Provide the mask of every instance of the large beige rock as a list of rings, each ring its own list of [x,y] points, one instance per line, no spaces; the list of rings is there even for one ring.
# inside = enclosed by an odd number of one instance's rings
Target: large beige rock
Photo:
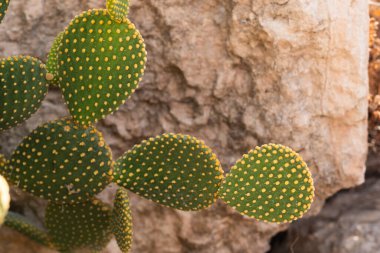
[[[346,1],[264,0],[210,0],[204,1],[164,0],[160,1],[136,0],[132,2],[131,17],[146,39],[149,61],[146,74],[140,89],[118,112],[98,124],[117,157],[141,139],[164,132],[181,132],[194,135],[205,140],[216,151],[226,170],[245,152],[257,145],[266,142],[279,142],[290,146],[299,151],[309,163],[316,183],[317,197],[312,213],[317,213],[325,198],[339,190],[359,184],[363,181],[364,162],[366,157],[367,79],[367,45],[368,23],[367,0]],[[133,252],[158,252],[162,253],[181,252],[265,252],[269,247],[268,241],[275,233],[287,227],[260,223],[242,217],[220,203],[201,213],[184,213],[171,210],[133,196],[132,203],[135,227]],[[64,0],[12,0],[8,14],[0,28],[0,55],[30,54],[44,59],[54,37],[74,15],[87,8],[103,6],[102,1]],[[40,111],[24,125],[0,135],[1,151],[8,155],[22,137],[39,123],[68,114],[61,102],[57,90],[52,90]],[[30,197],[21,197],[17,203],[20,209],[30,210]],[[27,241],[20,239],[19,252],[24,252],[23,247],[31,249]],[[7,241],[6,231],[0,233],[0,245]],[[109,251],[117,252],[112,244]],[[25,211],[30,217],[31,211]]]

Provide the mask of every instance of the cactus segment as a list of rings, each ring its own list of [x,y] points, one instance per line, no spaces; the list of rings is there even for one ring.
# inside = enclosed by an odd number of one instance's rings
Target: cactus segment
[[[9,5],[10,0],[0,0],[0,23],[2,22],[3,18],[4,18]]]
[[[46,68],[49,74],[48,75],[48,80],[49,84],[55,86],[59,86],[58,84],[59,80],[58,75],[58,53],[59,49],[64,33],[65,32],[62,32],[58,34],[58,35],[55,39],[51,47],[46,65]]]
[[[110,19],[107,10],[91,10],[81,14],[74,19],[66,29],[58,55],[58,65],[59,81],[65,100],[74,119],[81,124],[88,125],[115,111],[135,91],[144,72],[146,60],[146,53],[143,39],[139,32],[129,20],[125,23],[118,23]]]
[[[107,0],[106,5],[107,10],[112,20],[113,20],[119,23],[123,22],[127,22],[127,17],[129,13],[129,0]]]
[[[63,119],[57,121],[45,124],[37,128],[28,136],[23,141],[14,152],[10,160],[10,165],[12,166],[11,181],[23,190],[42,198],[58,202],[71,203],[85,201],[101,191],[112,181],[112,166],[113,164],[110,150],[103,139],[102,134],[93,127],[84,128],[68,119]]]
[[[5,155],[0,154],[0,175],[2,175],[6,180],[11,181],[10,179],[12,171],[11,167],[8,160],[3,156]]]
[[[112,216],[111,225],[113,233],[115,236],[117,243],[119,247],[123,253],[127,253],[130,251],[132,242],[132,218],[131,211],[129,205],[129,200],[127,190],[121,188],[117,189],[116,197],[114,203],[114,207]]]
[[[48,84],[46,80],[46,72],[45,65],[37,59],[27,56],[19,56],[0,59],[0,131],[13,127],[24,121],[37,111],[48,90]]]
[[[204,144],[204,142],[188,135],[174,134],[164,134],[155,138],[151,138],[134,147],[123,156],[116,161],[114,173],[115,182],[121,186],[126,188],[137,194],[166,206],[183,210],[190,210],[194,211],[206,208],[215,202],[220,185],[223,178],[223,172],[219,161],[211,149]]]
[[[3,178],[5,177],[0,176],[0,226],[4,221],[4,219],[7,214],[8,211],[10,206],[10,200],[9,187],[7,181]]]
[[[106,246],[112,236],[110,224],[112,212],[110,207],[97,200],[96,200],[74,204],[60,204],[50,202],[46,210],[45,224],[53,243],[58,250],[70,252],[72,250],[86,248],[94,250],[100,250]]]
[[[46,232],[38,228],[27,220],[24,216],[17,214],[18,213],[9,212],[6,217],[5,220],[4,225],[17,231],[32,240],[42,245],[49,247],[53,247],[53,245],[50,238]]]
[[[264,221],[277,223],[288,222],[295,220],[301,217],[310,207],[314,197],[314,189],[313,182],[310,171],[300,155],[289,148],[281,145],[273,144],[267,144],[252,150],[246,154],[235,164],[227,175],[219,191],[219,195],[221,199],[244,215]]]

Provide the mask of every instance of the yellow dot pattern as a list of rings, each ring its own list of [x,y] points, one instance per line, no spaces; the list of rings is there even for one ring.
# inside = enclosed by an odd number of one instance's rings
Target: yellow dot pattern
[[[268,222],[280,223],[293,221],[301,217],[310,207],[314,197],[314,188],[311,174],[306,164],[302,159],[301,156],[289,148],[285,146],[274,144],[267,144],[250,151],[240,159],[227,175],[220,189],[219,195],[221,199],[244,215]]]
[[[199,140],[192,136],[177,134],[164,134],[155,138],[151,138],[134,147],[116,162],[114,175],[116,183],[125,188],[137,194],[166,206],[182,210],[190,210],[194,211],[206,208],[215,202],[220,185],[223,178],[223,172],[219,161],[210,148],[205,145],[203,141]]]
[[[132,218],[131,211],[129,205],[129,200],[127,190],[122,188],[117,189],[116,197],[114,203],[113,215],[112,216],[112,231],[115,236],[117,243],[119,247],[123,253],[127,253],[130,251],[132,243]]]
[[[85,201],[101,191],[112,181],[112,169],[113,163],[110,149],[105,143],[101,133],[92,127],[85,128],[68,119],[63,119],[57,121],[45,124],[37,128],[28,136],[23,141],[17,148],[10,159],[10,165],[12,166],[11,181],[23,190],[39,197],[57,202],[71,203]]]
[[[47,233],[38,228],[27,220],[25,217],[16,213],[10,212],[9,212],[5,220],[4,225],[17,231],[38,243],[44,245],[48,247],[52,247],[53,246],[49,236],[48,237]]]
[[[112,20],[113,20],[120,23],[121,22],[127,22],[127,18],[129,11],[129,0],[107,0],[106,5],[107,10]]]
[[[58,75],[58,53],[59,49],[64,33],[65,32],[62,32],[58,34],[58,35],[55,39],[50,49],[46,65],[46,67],[47,71],[54,77],[50,80],[48,80],[50,85],[56,86],[60,86],[58,84],[59,80]]]
[[[15,126],[29,118],[32,114],[36,112],[45,96],[48,90],[48,84],[46,80],[46,72],[45,65],[37,59],[27,56],[18,56],[16,57],[12,57],[0,59],[0,131],[8,129]]]
[[[65,204],[49,203],[46,210],[45,225],[54,245],[59,251],[70,252],[76,249],[81,249],[85,248],[99,251],[106,246],[112,236],[111,225],[110,227],[112,211],[110,207],[97,200],[74,204]]]
[[[9,5],[10,0],[0,0],[0,23],[1,23],[5,15]]]
[[[146,52],[144,42],[140,33],[128,19],[126,23],[118,23],[110,19],[107,10],[91,10],[81,14],[73,19],[65,31],[58,55],[58,69],[60,86],[71,114],[76,122],[87,125],[98,120],[115,111],[136,90],[144,72],[146,60]]]
[[[0,154],[0,175],[4,176],[6,180],[10,181],[11,169],[9,164],[9,160],[8,160],[3,156],[5,155]]]
[[[4,177],[0,176],[0,225],[2,224],[7,213],[9,209],[10,204],[10,200],[9,187],[7,182]],[[1,168],[1,158],[0,160],[0,170]]]

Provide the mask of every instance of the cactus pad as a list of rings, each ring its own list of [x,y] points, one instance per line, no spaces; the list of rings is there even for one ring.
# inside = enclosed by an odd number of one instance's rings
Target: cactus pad
[[[127,190],[122,188],[117,189],[116,197],[114,202],[114,206],[112,218],[112,231],[116,238],[118,244],[120,248],[123,253],[128,253],[130,250],[132,242],[132,218],[131,211],[129,205],[129,200]]]
[[[9,5],[10,0],[0,0],[0,23],[1,23],[5,15]]]
[[[5,220],[4,225],[15,230],[29,238],[42,245],[49,247],[53,247],[50,238],[46,232],[38,228],[33,224],[28,221],[25,217],[16,213],[10,212],[6,216]]]
[[[128,19],[125,24],[112,21],[106,10],[91,10],[81,14],[75,18],[66,29],[58,55],[58,65],[59,81],[65,100],[74,119],[83,125],[87,125],[98,120],[115,111],[133,93],[142,77],[145,68],[146,54],[143,38],[133,24]]]
[[[281,222],[288,222],[300,218],[309,209],[314,197],[314,192],[313,181],[309,170],[306,164],[298,154],[289,148],[281,145],[269,144],[257,148],[244,155],[232,168],[230,172],[225,179],[219,192],[220,198],[243,214],[263,221],[280,223]]]
[[[7,213],[10,205],[10,199],[9,188],[8,184],[5,179],[1,176],[0,177],[0,225],[2,224]],[[1,160],[0,162],[1,164]]]
[[[40,106],[48,90],[48,85],[46,79],[46,72],[45,65],[37,59],[27,56],[20,56],[18,57],[11,57],[4,59],[0,59],[0,131],[13,127],[30,117]]]
[[[77,202],[84,201],[103,190],[110,182],[112,178],[112,163],[111,152],[109,148],[105,143],[101,134],[97,130],[92,127],[84,128],[67,119],[57,121],[45,124],[37,128],[27,137],[23,141],[14,152],[10,160],[10,165],[12,166],[11,181],[22,189],[37,196],[57,202]]]
[[[129,11],[129,0],[107,0],[106,4],[107,10],[112,20],[113,20],[120,23],[121,22],[127,22],[127,18]]]
[[[45,224],[52,239],[52,241],[56,248],[62,251],[70,251],[76,249],[88,248],[95,250],[101,250],[109,241],[112,234],[111,233],[110,222],[112,213],[110,208],[98,200],[94,200],[92,201],[74,204],[65,204],[49,203],[46,212]]]
[[[215,202],[220,185],[223,178],[223,173],[220,163],[212,150],[201,141],[193,137],[187,135],[173,134],[165,134],[155,138],[151,138],[136,146],[122,157],[118,159],[115,165],[115,182],[120,185],[144,197],[164,205],[182,210],[197,210],[206,208]]]
[[[59,86],[58,84],[59,80],[58,75],[58,53],[64,32],[61,32],[55,39],[50,49],[47,62],[46,64],[46,68],[49,73],[48,78],[49,84],[53,85],[54,86]]]

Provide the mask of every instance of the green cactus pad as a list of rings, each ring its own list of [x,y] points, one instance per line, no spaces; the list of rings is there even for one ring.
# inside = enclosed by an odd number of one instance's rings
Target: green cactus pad
[[[3,156],[5,155],[0,154],[0,175],[2,175],[7,181],[11,182],[12,168],[13,167],[9,164],[9,160],[8,160]]]
[[[275,144],[268,144],[254,149],[240,159],[227,175],[219,191],[220,198],[243,214],[263,221],[280,223],[295,220],[301,217],[310,208],[314,195],[313,181],[309,169],[299,154],[287,147]]]
[[[98,120],[115,111],[133,93],[142,77],[145,68],[146,54],[143,38],[135,27],[128,19],[126,23],[118,23],[110,19],[107,10],[90,10],[79,15],[73,20],[65,31],[58,55],[58,63],[59,81],[65,100],[74,119],[81,124],[87,125]]]
[[[61,32],[55,39],[51,47],[46,65],[46,68],[49,74],[48,77],[49,84],[53,85],[54,86],[59,86],[58,84],[59,80],[58,75],[58,53],[59,49],[64,33],[65,32]]]
[[[130,251],[132,242],[132,218],[131,211],[129,205],[129,200],[127,190],[120,187],[117,191],[115,200],[111,224],[113,233],[115,236],[118,245],[123,253],[127,253]]]
[[[48,84],[46,78],[46,72],[45,65],[37,59],[27,56],[19,56],[17,57],[11,57],[4,59],[0,59],[0,131],[13,127],[24,121],[37,111],[48,90]]]
[[[155,138],[151,138],[136,146],[122,157],[118,159],[115,165],[114,177],[117,184],[130,190],[135,193],[164,205],[182,210],[198,210],[206,208],[215,202],[220,185],[223,178],[223,171],[217,158],[210,148],[205,145],[204,142],[188,135],[172,134],[165,134]]]
[[[7,181],[3,178],[5,177],[0,176],[0,225],[2,224],[7,213],[10,205],[10,200],[9,187]],[[1,168],[1,164],[0,165]],[[1,160],[0,162],[1,163]]]
[[[13,229],[24,235],[34,241],[42,245],[49,247],[53,247],[53,245],[50,238],[46,232],[38,228],[23,216],[16,213],[10,212],[6,216],[4,224],[5,226]]]
[[[112,20],[113,20],[120,23],[121,22],[127,22],[127,17],[129,13],[129,0],[107,0],[106,5],[107,10]]]
[[[70,203],[84,201],[103,190],[112,180],[112,163],[111,152],[109,148],[105,143],[101,134],[93,127],[84,128],[68,119],[63,119],[58,121],[45,124],[37,128],[27,137],[23,141],[15,151],[10,160],[10,165],[12,166],[11,181],[20,188],[39,197],[58,202]]]
[[[68,251],[85,248],[96,250],[101,250],[109,241],[112,235],[110,225],[112,212],[110,208],[98,200],[74,204],[65,204],[49,203],[46,212],[45,224],[52,239],[52,241],[56,248],[62,251]]]
[[[2,22],[3,18],[4,18],[9,5],[10,0],[0,0],[0,23]]]

